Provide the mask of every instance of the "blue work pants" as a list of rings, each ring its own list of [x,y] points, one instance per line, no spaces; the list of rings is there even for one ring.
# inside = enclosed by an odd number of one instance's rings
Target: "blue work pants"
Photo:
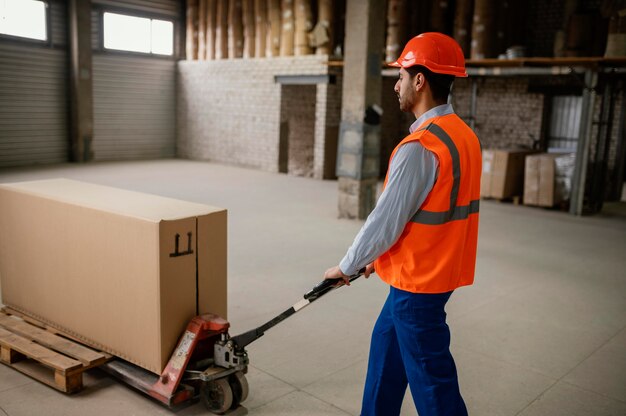
[[[408,382],[415,405],[420,416],[467,416],[467,411],[459,390],[456,366],[449,350],[450,340],[450,332],[446,322],[445,306],[452,292],[440,294],[418,294],[404,291],[391,287],[390,292],[373,330],[367,374],[361,412],[361,416],[388,416],[399,415]]]

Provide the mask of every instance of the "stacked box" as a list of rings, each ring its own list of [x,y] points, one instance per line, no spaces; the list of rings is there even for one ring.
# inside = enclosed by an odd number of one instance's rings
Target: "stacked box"
[[[524,204],[535,206],[552,207],[568,200],[571,188],[571,183],[575,162],[575,153],[555,154],[543,153],[541,154],[526,156],[526,167],[524,185]]]
[[[524,149],[514,149],[504,150],[484,149],[482,153],[483,160],[482,163],[483,168],[481,180],[481,197],[503,199],[522,195],[523,191],[525,158],[528,155],[536,152],[532,150]]]
[[[3,303],[9,307],[71,335],[89,345],[127,360],[155,373],[161,373],[189,320],[198,314],[213,313],[226,318],[226,210],[219,208],[64,179],[49,180],[0,185],[0,273]]]

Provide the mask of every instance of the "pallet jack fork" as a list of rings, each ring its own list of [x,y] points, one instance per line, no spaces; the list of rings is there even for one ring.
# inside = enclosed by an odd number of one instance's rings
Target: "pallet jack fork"
[[[160,376],[154,374],[121,359],[112,360],[102,365],[102,369],[117,378],[171,408],[175,408],[201,399],[209,411],[218,414],[236,413],[243,414],[239,405],[248,397],[248,385],[245,375],[249,361],[245,347],[262,336],[268,330],[327,293],[338,287],[337,281],[324,280],[304,295],[302,299],[284,312],[259,327],[232,338],[228,333],[229,323],[218,315],[207,314],[194,317],[189,323],[168,363]],[[357,279],[366,269],[361,269],[358,273],[350,277],[350,281]]]

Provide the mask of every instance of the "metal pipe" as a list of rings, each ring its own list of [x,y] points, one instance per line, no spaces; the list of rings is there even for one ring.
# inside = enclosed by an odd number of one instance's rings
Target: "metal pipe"
[[[589,69],[585,72],[582,109],[578,143],[576,155],[576,161],[573,178],[570,202],[570,214],[577,215],[582,215],[584,198],[587,169],[589,154],[590,140],[592,124],[594,105],[596,93],[595,89],[598,81],[598,73],[593,70]]]
[[[611,134],[614,109],[615,93],[614,85],[612,80],[605,80],[602,95],[602,102],[600,112],[600,117],[597,135],[596,146],[596,150],[593,163],[593,170],[589,202],[593,213],[601,211],[606,196],[607,176],[609,152],[611,143]]]
[[[530,75],[544,76],[549,75],[568,75],[582,69],[567,67],[468,67],[466,70],[469,76],[507,76]]]
[[[468,67],[466,70],[469,76],[540,76],[569,75],[573,73],[585,73],[588,71],[594,71],[599,73],[618,74],[626,74],[626,68],[622,67],[609,67],[592,69],[583,67],[559,66],[547,66],[545,67]]]

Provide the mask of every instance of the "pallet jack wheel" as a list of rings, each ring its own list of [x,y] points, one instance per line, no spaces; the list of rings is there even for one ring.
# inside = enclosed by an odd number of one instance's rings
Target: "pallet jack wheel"
[[[233,393],[233,401],[232,408],[236,408],[239,404],[247,399],[249,390],[247,380],[243,373],[239,371],[229,376],[229,383]]]
[[[201,398],[206,408],[213,413],[222,414],[231,408],[233,404],[233,392],[227,378],[223,378],[203,383],[201,390]]]

